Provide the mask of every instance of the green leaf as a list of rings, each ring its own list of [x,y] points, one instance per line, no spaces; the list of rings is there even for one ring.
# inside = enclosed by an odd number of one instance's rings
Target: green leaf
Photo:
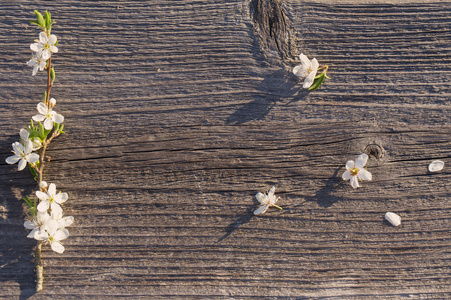
[[[325,76],[327,79],[331,79],[328,75],[327,77],[327,73]]]
[[[317,80],[314,83],[309,89],[309,90],[313,91],[317,89],[321,85],[324,80],[325,76],[325,73],[321,73]]]
[[[29,23],[35,24],[39,26],[41,25],[36,21],[32,20],[28,22],[31,22]]]
[[[47,99],[47,91],[45,91],[43,97],[42,102],[44,102],[45,103]]]
[[[29,164],[28,165],[29,169],[34,179],[37,181],[38,177],[38,175],[35,169]],[[37,166],[37,163],[36,164]]]
[[[34,12],[37,18],[37,22],[40,27],[44,28],[45,26],[45,22],[44,18],[40,12],[36,10]]]
[[[33,203],[31,201],[28,196],[24,197],[23,198],[23,199],[27,204],[29,208],[33,206]]]
[[[45,11],[45,24],[47,28],[49,24],[50,25],[52,21],[51,20],[51,14],[49,12]]]
[[[41,122],[39,122],[39,132],[38,130],[39,137],[41,140],[45,140],[46,136],[45,135],[45,130]]]
[[[54,45],[55,46],[57,46],[59,42],[58,40],[57,40]]]
[[[59,129],[59,132],[63,134],[65,134],[64,130],[63,132],[64,124],[62,124]]]
[[[53,66],[50,71],[50,74],[52,85],[55,79],[55,72]]]

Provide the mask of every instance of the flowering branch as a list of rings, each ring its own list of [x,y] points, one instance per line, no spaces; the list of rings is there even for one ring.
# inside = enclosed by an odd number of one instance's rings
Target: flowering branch
[[[55,183],[48,184],[44,180],[45,153],[48,146],[53,139],[64,133],[63,128],[64,117],[53,110],[57,100],[50,98],[50,92],[55,80],[55,71],[51,64],[52,55],[58,52],[57,43],[57,37],[51,33],[52,20],[50,14],[46,11],[44,15],[35,10],[37,20],[29,22],[38,25],[42,30],[37,41],[29,46],[33,52],[32,57],[27,64],[33,67],[32,76],[36,75],[38,71],[47,70],[47,88],[43,97],[43,101],[38,103],[37,108],[39,114],[32,116],[31,125],[20,130],[20,141],[12,144],[14,155],[5,159],[8,164],[18,163],[18,171],[23,170],[29,163],[29,169],[34,178],[38,182],[39,190],[35,192],[36,198],[31,200],[27,195],[24,199],[28,207],[28,217],[23,226],[31,231],[27,237],[38,240],[35,250],[36,278],[36,290],[39,291],[43,289],[44,276],[41,250],[43,245],[50,244],[52,250],[58,253],[63,253],[65,249],[60,241],[66,239],[70,234],[65,227],[70,226],[74,220],[73,216],[63,217],[62,205],[68,198],[68,193],[57,192]],[[38,125],[34,125],[33,121],[38,122]]]

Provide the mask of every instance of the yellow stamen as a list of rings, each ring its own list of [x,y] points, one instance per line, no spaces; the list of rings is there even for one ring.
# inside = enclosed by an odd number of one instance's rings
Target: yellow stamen
[[[356,168],[354,168],[350,170],[351,175],[354,176],[358,174],[359,170]]]

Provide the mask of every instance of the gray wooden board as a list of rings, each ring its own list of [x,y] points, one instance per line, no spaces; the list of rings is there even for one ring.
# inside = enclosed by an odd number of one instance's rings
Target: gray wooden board
[[[451,1],[316,1],[156,0],[152,1],[4,1],[0,7],[2,57],[0,77],[0,155],[0,297],[20,299],[158,298],[199,299],[253,298],[342,299],[451,299],[451,226],[450,57]],[[62,256],[44,248],[45,289],[35,295],[31,249],[36,242],[26,238],[21,197],[34,192],[35,184],[30,175],[4,163],[20,128],[27,125],[45,88],[45,74],[31,77],[31,69],[24,64],[30,57],[29,44],[38,36],[38,28],[26,23],[33,17],[33,9],[49,10],[56,21],[52,32],[58,36],[60,52],[52,59],[58,77],[51,95],[57,99],[56,110],[65,116],[66,133],[51,144],[45,178],[70,195],[64,210],[76,218]],[[385,149],[382,158],[369,157],[368,168],[375,178],[354,191],[341,177],[346,161],[365,151],[372,143]],[[302,81],[291,74],[301,52],[330,66],[330,78],[319,90],[309,93],[302,89]],[[259,206],[253,195],[275,185],[282,211],[272,207],[262,217],[251,214]],[[286,18],[270,31],[261,7],[276,9]],[[402,216],[402,226],[392,227],[383,218],[386,211],[396,212]],[[444,171],[429,174],[426,167],[434,158],[445,161]]]

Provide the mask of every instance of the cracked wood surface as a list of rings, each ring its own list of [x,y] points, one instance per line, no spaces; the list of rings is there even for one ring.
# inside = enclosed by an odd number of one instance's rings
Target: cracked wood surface
[[[97,299],[101,298],[230,299],[294,298],[299,299],[446,299],[451,297],[451,201],[450,82],[451,1],[268,1],[206,0],[104,1],[63,1],[57,3],[40,1],[6,1],[0,8],[2,56],[1,88],[0,233],[0,297],[16,299]],[[38,28],[27,24],[33,16],[33,9],[49,10],[56,21],[52,32],[58,36],[60,51],[52,60],[58,78],[51,94],[58,100],[56,110],[65,116],[66,134],[55,140],[49,148],[45,179],[70,195],[64,210],[76,218],[61,256],[46,249],[43,254],[46,278],[44,290],[35,295],[31,250],[35,242],[26,238],[21,197],[34,191],[35,185],[30,175],[4,163],[20,129],[27,124],[46,86],[43,73],[31,78],[31,70],[25,64],[30,54],[28,46],[38,35]],[[330,79],[312,94],[302,90],[302,82],[290,73],[301,52],[330,66]],[[374,178],[355,191],[341,179],[346,161],[369,149],[384,149],[379,160],[372,156],[367,165]],[[271,208],[261,218],[251,215],[258,205],[253,195],[274,185],[283,211]],[[397,212],[402,218],[401,226],[394,228],[383,219],[386,211]],[[444,171],[429,174],[426,167],[433,159],[445,160]]]

